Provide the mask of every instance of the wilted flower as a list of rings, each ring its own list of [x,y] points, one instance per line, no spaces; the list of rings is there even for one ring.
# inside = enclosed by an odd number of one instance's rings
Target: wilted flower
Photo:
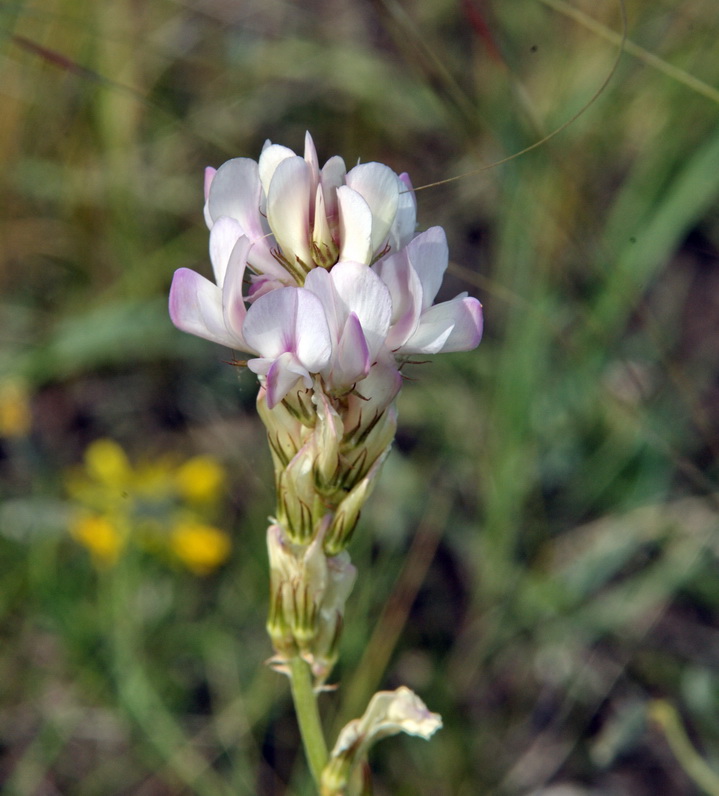
[[[362,717],[349,722],[340,732],[322,777],[322,796],[331,796],[344,793],[354,768],[363,761],[372,745],[383,738],[402,732],[428,740],[443,725],[440,715],[430,712],[420,698],[404,685],[394,691],[382,691],[374,695]]]

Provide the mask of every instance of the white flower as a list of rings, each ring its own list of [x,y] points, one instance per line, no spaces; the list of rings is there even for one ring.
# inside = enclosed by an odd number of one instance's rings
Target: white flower
[[[416,225],[416,206],[408,176],[397,176],[388,166],[377,163],[360,164],[347,172],[343,159],[335,155],[320,169],[312,137],[306,133],[304,157],[297,156],[290,148],[266,142],[258,162],[245,158],[231,159],[215,172],[207,171],[205,217],[211,229],[223,216],[237,220],[243,234],[254,244],[248,264],[256,287],[252,294],[266,292],[268,281],[272,286],[302,284],[307,273],[316,266],[329,268],[341,259],[369,264],[387,248],[397,250],[411,238]]]

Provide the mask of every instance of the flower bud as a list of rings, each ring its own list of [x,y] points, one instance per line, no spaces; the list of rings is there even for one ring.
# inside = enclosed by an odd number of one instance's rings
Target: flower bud
[[[328,558],[322,548],[327,522],[320,527],[316,539],[308,546],[297,545],[289,539],[280,525],[273,524],[268,528],[267,541],[271,573],[271,607],[267,627],[278,655],[274,662],[281,664],[286,658],[299,653],[311,665],[314,676],[319,684],[324,682],[336,660],[337,647],[345,604],[356,579],[356,571],[347,553]]]

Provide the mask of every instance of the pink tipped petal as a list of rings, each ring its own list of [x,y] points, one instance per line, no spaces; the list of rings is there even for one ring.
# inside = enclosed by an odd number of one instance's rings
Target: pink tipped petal
[[[437,226],[429,229],[415,237],[407,247],[406,251],[409,261],[419,278],[422,286],[422,311],[427,310],[432,304],[441,285],[448,263],[448,247],[444,230]]]
[[[392,313],[392,303],[388,289],[378,275],[366,265],[356,262],[339,262],[330,273],[335,290],[347,314],[352,312],[356,314],[361,324],[369,349],[371,358],[375,357],[383,344],[388,332]]]
[[[257,163],[246,158],[236,158],[222,165],[212,180],[207,208],[212,219],[216,222],[223,216],[230,217],[240,224],[242,234],[246,235],[255,244],[251,265],[257,273],[268,273],[279,277],[287,277],[287,273],[272,256],[271,249],[274,242],[269,235],[269,228],[261,214],[262,190],[260,183]]]
[[[399,191],[401,184],[396,174],[387,166],[377,163],[359,164],[347,174],[346,183],[349,187],[355,190],[365,199],[372,213],[372,222],[371,245],[372,252],[377,252],[385,242],[396,216],[399,202]]]
[[[443,352],[455,352],[472,350],[478,346],[481,340],[483,331],[483,318],[482,305],[475,297],[462,297],[446,303],[457,303],[457,312],[456,323],[442,349]]]
[[[182,268],[175,272],[170,290],[169,309],[171,320],[176,327],[183,331],[229,347],[242,347],[242,341],[236,338],[226,327],[223,316],[221,291],[216,285],[190,269]]]
[[[210,257],[217,286],[222,288],[230,256],[239,238],[244,234],[239,222],[233,218],[226,216],[220,216],[215,222],[210,232],[209,249]]]
[[[362,327],[357,315],[350,313],[341,335],[331,374],[331,382],[334,387],[348,387],[367,376],[372,363],[370,354]]]
[[[340,260],[350,260],[370,264],[372,257],[372,213],[369,206],[359,193],[346,186],[340,186],[336,192],[338,204],[340,239]]]
[[[226,327],[236,336],[241,339],[243,338],[242,330],[246,314],[245,299],[243,295],[243,283],[248,254],[253,246],[245,236],[239,238],[232,250],[228,262],[225,281],[222,292],[223,312]]]
[[[209,198],[209,195],[212,182],[217,171],[217,169],[210,167],[206,167],[204,174],[204,197],[206,202]]]
[[[267,208],[268,223],[286,258],[293,263],[297,257],[305,264],[312,263],[310,244],[310,204],[315,200],[311,192],[311,169],[303,158],[295,156],[284,160],[277,166],[268,191]]]
[[[400,353],[413,353],[432,354],[443,352],[470,350],[478,346],[482,332],[482,321],[481,304],[475,299],[460,296],[451,301],[432,306],[422,317],[419,326],[415,333],[400,349]]]
[[[265,145],[259,159],[258,166],[260,180],[265,196],[268,195],[271,182],[278,165],[284,160],[296,156],[294,151],[282,145],[272,144],[268,141]]]
[[[291,353],[287,352],[273,362],[266,374],[266,388],[267,404],[270,409],[280,402],[295,385],[302,379],[305,387],[308,388],[312,386],[312,381],[309,373],[294,357]]]
[[[405,343],[417,328],[421,314],[422,288],[418,275],[410,265],[406,249],[377,262],[373,268],[387,287],[391,296],[392,312],[391,326],[386,339],[386,345],[391,350],[395,350]]]
[[[209,195],[210,187],[216,171],[217,170],[211,167],[206,167],[204,175],[204,206],[203,211],[204,217],[207,227],[211,230],[214,223],[209,208]]]

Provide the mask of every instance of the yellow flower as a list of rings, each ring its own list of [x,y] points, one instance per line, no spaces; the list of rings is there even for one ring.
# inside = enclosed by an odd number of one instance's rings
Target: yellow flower
[[[209,502],[219,497],[225,481],[225,471],[216,460],[209,456],[197,456],[190,459],[179,467],[176,473],[176,481],[181,495],[189,500],[199,502]]]
[[[223,563],[229,555],[230,549],[230,540],[227,534],[212,526],[189,522],[185,522],[176,526],[172,534],[170,544],[172,551],[183,564],[193,573],[199,575],[206,575]]]
[[[79,517],[71,526],[70,531],[73,538],[88,549],[96,565],[101,566],[108,566],[115,563],[124,544],[124,540],[117,528],[108,518],[97,515]]]
[[[31,414],[29,404],[29,394],[26,386],[18,380],[11,379],[0,383],[0,436],[9,437],[23,437],[29,433],[31,425]]]
[[[133,471],[125,453],[119,444],[109,439],[101,439],[92,443],[85,452],[86,471],[90,477],[106,486],[117,488],[122,488],[126,486],[132,477]]]

